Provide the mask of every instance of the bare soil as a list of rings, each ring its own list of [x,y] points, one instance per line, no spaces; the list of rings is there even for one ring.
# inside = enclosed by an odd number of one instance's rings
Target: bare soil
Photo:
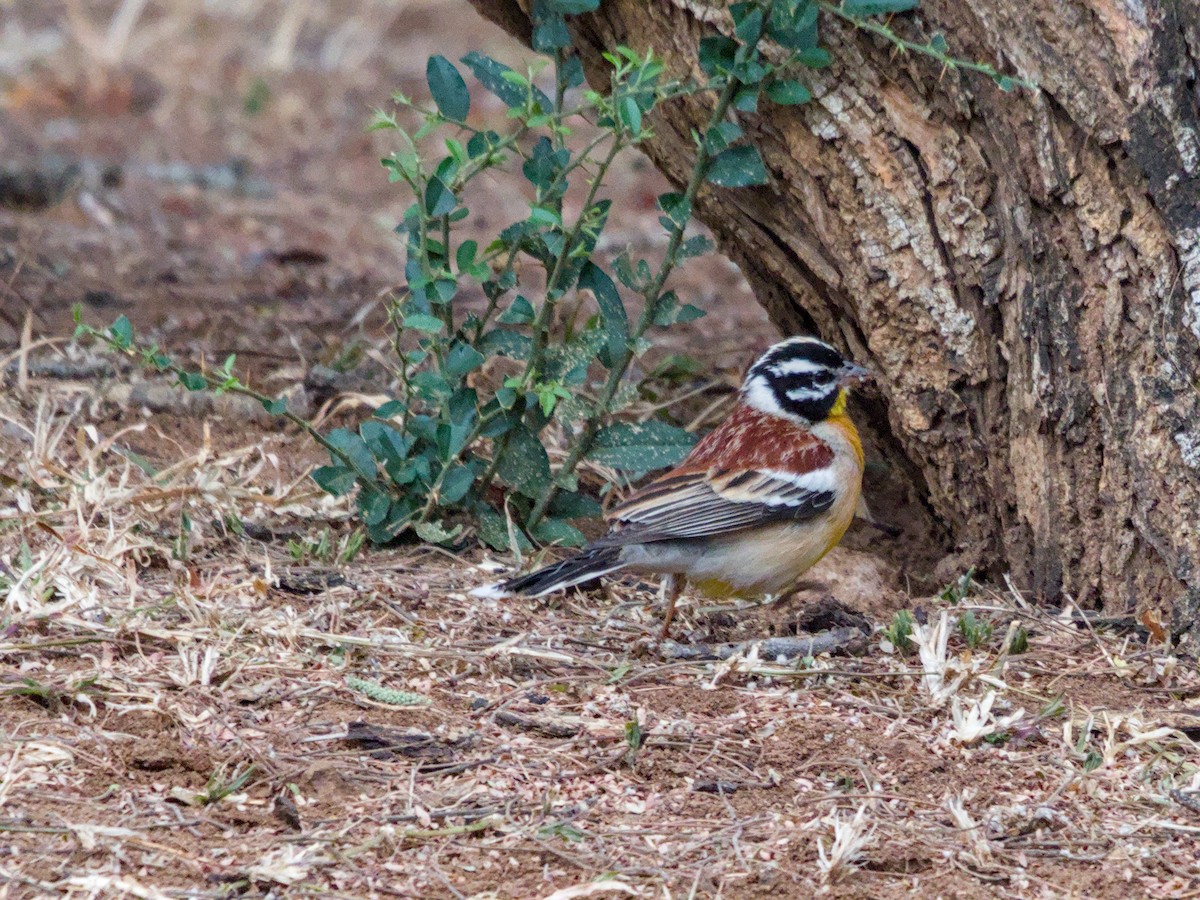
[[[322,456],[300,435],[239,405],[188,407],[173,389],[71,343],[73,305],[95,326],[126,313],[140,331],[187,358],[219,361],[232,352],[254,383],[302,393],[316,417],[350,420],[380,392],[371,357],[388,343],[381,300],[402,278],[393,227],[407,203],[378,168],[387,140],[362,131],[370,110],[396,90],[421,95],[426,56],[478,49],[516,63],[523,54],[461,2],[149,3],[124,40],[108,37],[117,5],[15,1],[0,24],[0,170],[16,174],[76,168],[41,200],[0,207],[0,885],[1,896],[673,897],[1200,896],[1197,662],[1171,654],[1153,621],[1078,622],[1078,610],[1042,610],[1015,589],[978,586],[956,607],[935,596],[948,568],[926,549],[861,523],[798,596],[767,605],[709,607],[685,600],[672,637],[684,644],[742,642],[806,630],[814,607],[858,611],[864,635],[846,654],[783,662],[762,658],[751,642],[728,661],[678,661],[663,655],[653,586],[627,581],[551,601],[482,602],[466,592],[514,561],[408,544],[338,557],[355,524],[348,503],[324,497],[304,475]],[[713,384],[676,410],[686,421],[721,414],[722,389],[774,334],[736,270],[714,256],[683,271],[675,287],[710,316],[668,335],[651,359],[677,351],[697,358]],[[616,225],[609,248],[654,247],[657,172],[632,158],[613,183],[641,212]],[[517,194],[501,179],[474,209],[481,235],[513,215]],[[922,651],[892,648],[882,632],[901,608],[926,622]],[[882,520],[903,526],[905,513],[876,469],[869,498]],[[994,629],[972,649],[954,623],[969,609]],[[1028,634],[1028,652],[1006,653],[1010,622]],[[404,706],[362,682],[421,695]],[[952,632],[941,653],[934,632],[944,614]]]

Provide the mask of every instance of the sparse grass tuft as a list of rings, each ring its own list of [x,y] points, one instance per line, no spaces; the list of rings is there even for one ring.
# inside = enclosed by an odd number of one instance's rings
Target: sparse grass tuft
[[[865,849],[873,844],[876,830],[867,824],[866,805],[860,807],[852,817],[845,817],[841,811],[833,811],[823,822],[832,828],[832,841],[827,851],[823,837],[817,840],[818,859],[817,864],[822,881],[828,883],[838,880],[847,874],[861,858]]]
[[[898,610],[895,615],[892,622],[884,632],[885,639],[894,650],[903,654],[909,654],[916,648],[912,640],[914,618],[908,610]]]
[[[938,596],[942,601],[955,606],[968,596],[974,583],[975,567],[970,567],[963,575],[944,587]]]
[[[958,617],[957,629],[969,648],[975,651],[990,642],[993,635],[993,626],[991,622],[977,617],[973,611],[967,609]]]

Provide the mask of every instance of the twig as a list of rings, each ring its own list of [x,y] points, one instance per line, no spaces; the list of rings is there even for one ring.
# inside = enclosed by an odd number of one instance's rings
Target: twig
[[[527,718],[508,711],[503,710],[496,713],[493,718],[497,725],[514,727],[524,731],[528,731],[552,738],[565,738],[574,737],[582,731],[582,725],[571,723],[559,722],[546,718]]]
[[[733,643],[684,645],[670,640],[663,642],[659,653],[663,658],[686,660],[726,660],[736,655],[756,650],[760,658],[774,660],[814,656],[841,649],[863,638],[863,632],[856,627],[846,626],[806,636],[765,638]]]

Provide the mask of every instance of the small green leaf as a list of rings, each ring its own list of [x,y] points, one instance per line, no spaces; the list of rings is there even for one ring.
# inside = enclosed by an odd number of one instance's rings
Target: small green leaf
[[[682,242],[678,251],[681,259],[686,259],[701,256],[711,252],[714,248],[712,241],[707,237],[703,235],[697,235],[688,238]]]
[[[470,96],[464,80],[454,65],[447,59],[440,55],[429,57],[426,68],[426,77],[432,97],[442,115],[448,119],[461,122],[466,120],[470,107]]]
[[[534,86],[527,88],[525,79],[506,66],[491,58],[473,51],[463,56],[461,61],[470,68],[481,84],[511,108],[519,108],[525,105],[527,95],[531,90],[535,102],[544,112],[553,109],[553,104],[543,91]]]
[[[796,58],[799,63],[809,68],[819,69],[829,67],[832,62],[832,57],[826,49],[819,47],[814,47],[800,52]]]
[[[498,476],[510,487],[531,498],[539,498],[549,485],[551,477],[550,463],[545,450],[538,438],[528,427],[522,425],[513,429],[509,434],[496,470]]]
[[[623,663],[612,670],[606,684],[615,684],[622,680],[632,669],[632,664],[627,663]]]
[[[561,216],[556,212],[552,210],[537,206],[533,206],[530,210],[528,221],[536,225],[551,227],[562,226]]]
[[[704,310],[691,304],[685,304],[679,308],[674,322],[681,324],[693,321],[703,317],[707,314]]]
[[[1014,655],[1018,655],[1028,652],[1029,648],[1029,635],[1024,627],[1018,627],[1013,635],[1009,648],[1009,652]]]
[[[281,415],[287,411],[287,403],[285,399],[281,398],[265,399],[260,401],[264,409],[271,415]]]
[[[660,296],[655,306],[653,320],[654,324],[661,327],[665,327],[675,323],[679,309],[679,303],[677,293],[673,290],[668,290]]]
[[[375,459],[383,464],[394,463],[404,459],[411,448],[412,442],[410,438],[402,433],[392,424],[374,419],[369,419],[360,425],[359,432]]]
[[[431,334],[435,334],[441,332],[444,326],[444,322],[438,317],[421,313],[413,313],[404,316],[403,323],[405,328],[419,331]]]
[[[579,54],[572,54],[566,61],[563,68],[565,82],[568,88],[574,88],[582,86],[586,80],[583,70]]]
[[[744,112],[757,112],[760,89],[759,83],[765,73],[756,72],[750,75],[743,76],[751,84],[736,92],[732,104],[734,109]]]
[[[537,141],[531,149],[529,159],[522,165],[522,172],[529,181],[543,192],[549,191],[554,185],[560,174],[570,161],[570,153],[567,149],[555,150],[550,140],[544,137]],[[538,194],[543,200],[548,196],[560,196],[565,184],[551,194]]]
[[[462,242],[459,246],[456,252],[456,264],[459,271],[463,273],[473,269],[478,249],[478,245],[476,241],[468,239]]]
[[[454,161],[455,167],[460,168],[469,161],[469,155],[460,141],[452,138],[447,138],[445,142],[446,149]]]
[[[530,302],[522,295],[517,295],[509,307],[497,320],[500,324],[527,324],[533,321],[536,313]]]
[[[584,840],[587,835],[576,827],[566,822],[560,822],[541,827],[538,832],[539,836],[548,837],[559,837],[569,842],[574,843]]]
[[[744,43],[754,45],[762,35],[763,21],[763,11],[762,7],[754,3],[747,2],[734,4],[729,8],[735,22],[735,33],[738,39]]]
[[[635,752],[641,748],[643,741],[643,735],[638,721],[636,719],[625,722],[625,732],[626,740],[631,752]]]
[[[781,105],[797,105],[805,103],[811,100],[812,96],[807,87],[797,80],[787,79],[779,79],[769,83],[765,89],[768,97],[775,103]]]
[[[386,518],[377,525],[369,526],[367,530],[367,536],[372,543],[383,544],[391,540],[404,529],[414,514],[411,510],[397,509],[397,505],[393,503]]]
[[[446,407],[450,414],[451,422],[458,425],[466,425],[469,429],[473,427],[477,419],[479,400],[477,392],[468,386],[460,385],[452,395]]]
[[[129,449],[118,445],[113,448],[117,453],[131,461],[149,477],[154,478],[158,473],[158,469],[147,459],[141,455]]]
[[[355,473],[351,468],[339,465],[317,467],[311,474],[313,481],[323,490],[333,496],[343,496],[351,490],[355,483]]]
[[[378,526],[387,519],[390,506],[389,497],[381,491],[367,488],[363,488],[357,498],[357,504],[364,523],[370,527]]]
[[[510,545],[510,533],[506,518],[485,505],[481,505],[476,511],[480,539],[489,546],[499,551],[504,551],[512,549]],[[532,545],[519,528],[514,528],[512,532],[521,551],[533,550]]]
[[[659,196],[657,202],[659,207],[674,224],[681,225],[686,223],[690,217],[690,205],[686,203],[684,195],[676,192],[669,192]],[[729,124],[740,133],[740,128],[732,123]]]
[[[623,471],[647,472],[673,465],[683,459],[695,444],[695,436],[681,429],[658,420],[653,420],[640,424],[620,423],[603,428],[597,433],[589,458],[596,462]]]
[[[757,149],[749,145],[740,145],[727,149],[713,159],[706,174],[707,181],[723,187],[741,187],[766,184],[769,180],[767,173]]]
[[[434,280],[431,286],[433,295],[429,298],[432,303],[442,305],[450,303],[457,294],[457,281],[451,278],[439,278]]]
[[[425,370],[418,373],[410,379],[410,384],[416,393],[424,399],[437,402],[453,393],[452,387],[443,376],[433,370]]]
[[[733,67],[737,44],[733,39],[723,36],[709,36],[701,39],[699,47],[699,63],[702,70],[708,76],[716,75],[721,71],[727,71]]]
[[[626,287],[635,292],[640,292],[645,286],[645,282],[640,279],[629,256],[628,249],[619,254],[613,262],[613,267],[619,281]]]
[[[457,525],[452,529],[448,529],[440,522],[419,522],[414,525],[413,529],[421,539],[431,543],[443,545],[451,543],[462,531],[462,524]]]
[[[326,437],[326,441],[335,448],[345,455],[349,464],[353,467],[360,478],[367,481],[373,480],[377,473],[376,461],[365,441],[359,435],[344,428],[333,429]]]
[[[460,378],[482,365],[486,359],[478,350],[466,343],[456,343],[447,354],[445,368],[446,374],[453,378]]]
[[[114,322],[109,328],[109,332],[117,345],[123,349],[127,349],[132,345],[134,334],[132,324],[126,315],[122,314]]]
[[[603,513],[603,509],[600,504],[587,495],[570,491],[565,491],[558,493],[550,506],[550,513],[560,518],[570,519],[583,518],[599,518]]]
[[[842,12],[849,16],[862,18],[879,15],[906,12],[916,8],[920,0],[843,0],[841,8]]]
[[[561,519],[543,518],[532,530],[533,536],[540,542],[544,544],[554,544],[570,547],[580,547],[586,543],[586,538],[580,531]]]
[[[444,505],[457,503],[466,495],[475,479],[475,472],[471,467],[463,465],[456,465],[446,473],[443,479],[441,488],[439,492],[439,502]]]
[[[782,2],[775,2],[772,7],[772,15],[768,27],[768,34],[780,45],[794,51],[800,51],[815,48],[818,44],[818,6],[816,2],[802,2],[797,4]]]
[[[426,186],[424,204],[427,215],[431,217],[438,217],[449,213],[458,205],[454,194],[441,178],[435,175],[429,179]]]
[[[570,46],[571,38],[562,15],[540,0],[535,0],[530,8],[533,30],[530,43],[535,51],[548,54]]]
[[[619,112],[622,123],[634,137],[640,136],[642,128],[642,113],[636,101],[631,97],[627,96],[620,101]]]
[[[528,359],[532,342],[528,336],[506,329],[498,328],[486,333],[478,345],[478,349],[486,355],[501,355],[520,360]]]
[[[402,414],[406,408],[405,404],[398,400],[389,400],[377,408],[373,414],[376,418],[383,419],[388,419]]]
[[[503,387],[496,391],[495,396],[496,401],[501,408],[507,410],[512,409],[515,404],[518,396],[513,388]],[[486,436],[495,436],[490,434]]]
[[[545,418],[549,419],[559,401],[565,399],[569,399],[573,396],[567,388],[560,384],[546,384],[540,386],[537,391],[539,406]],[[562,377],[571,378],[571,373],[567,373]]]
[[[743,131],[736,123],[729,121],[723,121],[709,130],[706,136],[706,148],[711,155],[715,155],[726,149],[743,136]]]
[[[194,392],[204,391],[208,385],[208,381],[202,374],[194,372],[182,372],[178,375],[180,384],[188,390]]]
[[[595,264],[589,261],[582,268],[578,282],[579,288],[590,291],[595,298],[601,314],[601,323],[605,334],[607,350],[612,358],[617,357],[623,350],[628,337],[628,318],[619,293],[611,278]]]
[[[499,145],[501,138],[496,132],[492,131],[476,132],[467,142],[467,152],[471,158],[478,158],[486,155]]]

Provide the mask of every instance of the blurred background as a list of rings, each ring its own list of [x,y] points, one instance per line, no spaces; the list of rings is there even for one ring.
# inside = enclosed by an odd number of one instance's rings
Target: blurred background
[[[105,324],[122,314],[166,345],[219,357],[236,351],[243,364],[268,366],[297,356],[329,362],[345,357],[349,346],[384,338],[381,300],[401,281],[401,248],[392,230],[411,199],[388,181],[378,159],[395,147],[396,135],[366,133],[366,122],[397,91],[424,100],[426,59],[437,52],[455,60],[474,48],[523,70],[533,54],[476,14],[465,0],[114,0],[6,0],[0,8],[0,345],[13,346],[26,326],[36,335],[69,332],[71,306],[81,303],[91,324]],[[715,256],[692,263],[674,282],[685,300],[721,314],[704,321],[702,342],[693,326],[672,330],[672,340],[690,344],[706,364],[739,366],[774,334],[735,268]],[[636,198],[632,214],[608,227],[606,247],[640,246],[648,254],[663,241],[653,199],[669,186],[637,153],[629,153],[611,179],[612,192]],[[495,176],[489,195],[474,198],[469,228],[485,238],[522,215],[521,181]],[[473,86],[472,117],[502,130],[505,110],[497,99]]]

